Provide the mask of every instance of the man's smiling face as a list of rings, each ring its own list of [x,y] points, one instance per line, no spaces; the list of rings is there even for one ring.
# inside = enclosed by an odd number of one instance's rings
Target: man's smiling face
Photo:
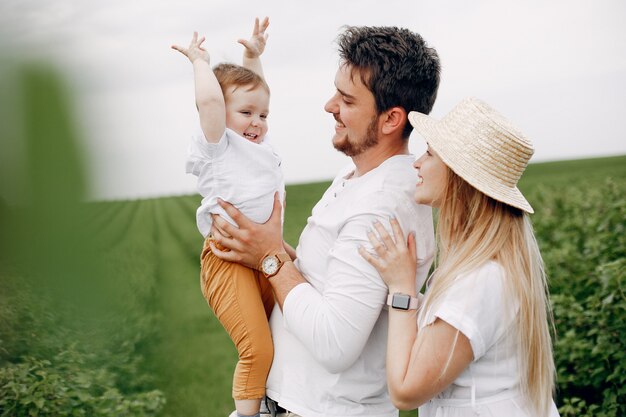
[[[334,147],[348,156],[357,156],[378,143],[378,117],[376,113],[376,106],[373,94],[361,80],[360,73],[352,71],[352,67],[344,63],[338,68],[335,79],[336,92],[325,105],[325,110],[333,115],[336,121],[335,134],[332,139]]]

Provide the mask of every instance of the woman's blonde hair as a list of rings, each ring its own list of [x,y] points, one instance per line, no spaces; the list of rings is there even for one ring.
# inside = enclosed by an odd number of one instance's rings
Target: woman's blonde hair
[[[492,260],[500,264],[505,273],[505,296],[512,301],[504,305],[520,305],[515,321],[519,340],[519,365],[521,390],[540,416],[546,415],[551,402],[555,375],[549,324],[552,320],[548,302],[547,285],[541,256],[528,215],[518,209],[492,199],[470,185],[448,168],[447,184],[442,191],[437,230],[439,252],[437,266],[430,281],[430,285],[425,298],[423,309],[427,311],[441,300],[448,288],[459,275],[470,272]]]

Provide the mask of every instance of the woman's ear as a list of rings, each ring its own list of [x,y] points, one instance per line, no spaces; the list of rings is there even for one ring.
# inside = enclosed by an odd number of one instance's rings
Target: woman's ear
[[[382,133],[388,135],[393,134],[399,130],[401,134],[405,126],[408,121],[406,111],[401,107],[397,106],[389,109],[383,113],[382,129]]]

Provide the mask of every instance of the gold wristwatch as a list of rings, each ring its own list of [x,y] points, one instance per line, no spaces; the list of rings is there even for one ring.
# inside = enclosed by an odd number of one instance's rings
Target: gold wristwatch
[[[267,279],[275,275],[276,275],[285,262],[291,261],[290,257],[286,252],[282,252],[275,255],[269,255],[264,258],[261,263],[260,271],[264,274]]]

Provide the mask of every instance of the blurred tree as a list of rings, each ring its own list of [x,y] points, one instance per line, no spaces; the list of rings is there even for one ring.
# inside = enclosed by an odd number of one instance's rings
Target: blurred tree
[[[55,69],[45,64],[5,64],[0,65],[0,136],[1,143],[0,218],[0,352],[0,416],[107,415],[130,416],[154,416],[162,408],[165,400],[161,392],[151,388],[149,379],[141,371],[135,346],[146,332],[144,328],[147,318],[143,310],[130,311],[124,308],[132,294],[125,298],[120,296],[129,291],[113,278],[114,269],[104,257],[103,246],[97,230],[89,226],[94,204],[84,203],[88,182],[84,169],[80,137],[73,119],[71,96]]]

